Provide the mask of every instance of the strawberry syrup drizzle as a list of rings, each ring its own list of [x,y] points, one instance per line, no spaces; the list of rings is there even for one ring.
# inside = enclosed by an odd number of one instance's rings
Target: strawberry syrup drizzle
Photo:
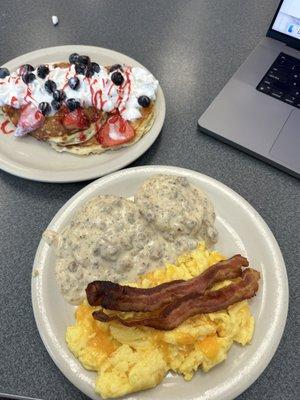
[[[9,134],[14,132],[14,130],[9,130],[8,132],[6,128],[10,121],[8,120],[5,121],[3,121],[0,126],[0,131],[4,134]]]
[[[106,100],[104,101],[103,102],[102,94],[102,90],[100,89],[97,91],[94,90],[93,85],[97,83],[97,79],[94,79],[92,83],[90,78],[88,78],[88,80],[91,96],[91,104],[97,109],[102,110],[104,103],[105,105]],[[97,107],[98,103],[98,99],[100,101],[100,105],[101,106]],[[103,83],[103,78],[102,81]]]
[[[66,83],[64,85],[62,89],[63,90],[67,87],[69,78],[69,74],[71,69],[71,64],[70,64],[66,73],[65,78]]]
[[[111,85],[108,91],[108,94],[109,96],[114,85],[112,82]]]
[[[131,81],[130,76],[131,68],[129,67],[125,70],[126,81],[122,88],[122,92],[124,92],[125,87],[128,85],[127,97],[125,101],[120,93],[117,100],[117,108],[119,107],[123,100],[124,104],[123,107],[119,110],[121,115],[126,109],[126,103],[129,99],[131,92]]]
[[[26,67],[25,69],[22,65],[19,69],[18,75],[21,76],[26,73]]]
[[[118,109],[121,103],[122,99],[123,98],[119,95],[117,99],[116,108]]]
[[[103,125],[104,124],[99,124],[99,122],[96,122],[95,126],[96,132],[95,137],[97,141],[97,142],[101,144],[101,136],[100,138],[101,129]]]
[[[95,100],[96,100],[95,97],[95,92],[93,86],[97,81],[95,78],[91,84],[91,80],[92,79],[88,78],[88,82],[90,90],[91,98],[91,104],[96,108],[97,108],[97,104]]]
[[[32,99],[34,103],[35,102],[34,98],[30,95],[32,94],[29,88],[28,86],[27,89],[26,94],[24,98],[24,99],[27,103],[28,102],[27,99],[27,97],[30,97],[31,101]]]
[[[14,107],[18,101],[18,99],[14,96],[12,96],[11,101],[11,107]]]
[[[96,92],[94,96],[94,102],[97,106],[98,102],[98,100],[100,101],[100,105],[99,109],[102,110],[103,106],[104,105],[106,101],[103,101],[102,94],[102,90],[100,89],[97,91]]]
[[[127,81],[125,86],[128,85],[127,100],[126,98],[125,104],[128,101],[131,93],[131,83],[130,76],[129,74],[130,70],[126,70],[125,75],[126,75],[126,79]]]
[[[103,92],[100,88],[96,93],[92,87],[93,96],[92,97],[92,103],[94,106],[96,108],[102,111],[104,105],[107,101],[108,100],[103,100]],[[103,90],[108,81],[108,79],[104,80],[106,79],[102,78],[102,82]],[[96,137],[98,137],[99,130],[101,129],[101,125],[100,128],[97,123],[96,125],[96,129],[97,133]],[[98,102],[100,102],[99,107],[97,107]],[[94,84],[96,81],[95,79]],[[109,91],[111,89],[110,87]]]

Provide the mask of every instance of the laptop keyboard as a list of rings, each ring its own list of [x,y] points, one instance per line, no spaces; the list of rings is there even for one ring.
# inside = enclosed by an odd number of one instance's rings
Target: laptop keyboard
[[[257,90],[291,105],[300,108],[300,60],[284,53],[280,53],[279,55],[256,88]]]

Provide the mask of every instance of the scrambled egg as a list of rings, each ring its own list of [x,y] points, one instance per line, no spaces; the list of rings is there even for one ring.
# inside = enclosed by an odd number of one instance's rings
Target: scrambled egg
[[[66,339],[69,348],[86,369],[98,372],[95,388],[96,392],[104,398],[112,398],[153,387],[160,383],[169,370],[183,375],[185,380],[190,380],[199,367],[206,372],[219,363],[226,359],[227,353],[234,341],[244,345],[250,342],[254,329],[254,319],[250,311],[247,301],[242,301],[223,311],[197,316],[190,318],[172,331],[161,331],[146,327],[126,327],[116,321],[105,323],[100,322],[93,319],[92,312],[97,308],[89,306],[86,301],[76,309],[76,324],[67,328]],[[198,275],[210,266],[225,258],[217,252],[208,252],[203,244],[199,244],[198,248],[194,251],[179,257],[175,265],[167,264],[163,269],[159,269],[142,276],[132,286],[147,288],[169,281],[179,279],[189,279]],[[217,289],[230,283],[226,281],[215,285],[213,289]],[[132,317],[135,313],[120,313],[123,317],[128,315]]]

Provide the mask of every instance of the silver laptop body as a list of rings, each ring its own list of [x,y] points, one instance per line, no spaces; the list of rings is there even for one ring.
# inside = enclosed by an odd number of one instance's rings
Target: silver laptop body
[[[257,88],[276,59],[282,53],[297,58],[300,64],[300,15],[300,0],[282,0],[279,5],[268,32],[267,37],[263,39],[233,76],[200,118],[198,122],[200,130],[268,162],[299,178],[300,171],[300,94],[299,103],[295,106],[274,97],[278,91],[272,91],[272,96],[258,91]],[[289,100],[286,95],[285,100]]]

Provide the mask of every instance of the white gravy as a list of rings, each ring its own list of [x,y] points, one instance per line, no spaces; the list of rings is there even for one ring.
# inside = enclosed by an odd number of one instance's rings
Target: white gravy
[[[217,241],[217,233],[213,225],[215,217],[212,204],[201,190],[191,185],[185,178],[159,175],[146,180],[135,196],[134,202],[127,199],[109,195],[94,197],[80,209],[67,227],[61,232],[46,231],[43,236],[55,250],[57,256],[56,269],[56,276],[58,285],[65,299],[72,304],[80,304],[85,297],[85,289],[87,284],[95,280],[109,280],[114,282],[131,281],[141,274],[162,266],[167,262],[173,262],[182,252],[194,249],[200,240],[205,240],[208,247]]]
[[[204,240],[208,247],[217,242],[217,232],[214,226],[215,218],[215,214],[213,205],[206,194],[201,189],[190,184],[187,178],[183,177],[167,175],[157,175],[146,180],[141,186],[135,195],[134,200],[143,216],[155,230],[161,234],[168,242],[173,243],[174,247],[183,251],[190,250],[196,247],[199,241]]]

